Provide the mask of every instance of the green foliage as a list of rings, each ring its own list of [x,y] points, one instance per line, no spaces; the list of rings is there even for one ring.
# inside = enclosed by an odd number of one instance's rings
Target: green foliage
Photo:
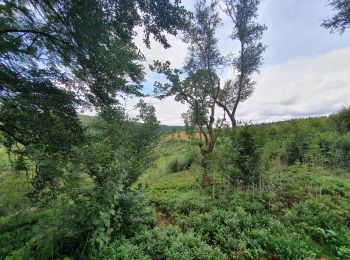
[[[326,28],[331,30],[331,32],[338,32],[342,35],[350,26],[350,3],[346,0],[329,0],[329,5],[333,8],[334,14],[330,19],[326,20],[323,21],[322,26]]]
[[[45,214],[34,212],[29,211],[24,213],[20,213],[16,215],[4,217],[0,218],[0,245],[1,251],[0,255],[2,259],[10,252],[15,249],[21,246],[25,241],[30,239],[32,235],[31,226],[39,220]]]
[[[258,208],[258,212],[252,213],[240,207],[232,207],[229,211],[224,209],[214,209],[206,213],[195,215],[188,220],[188,225],[201,234],[202,234],[206,242],[210,244],[217,244],[228,256],[249,259],[255,259],[263,257],[267,258],[275,254],[284,259],[297,258],[311,258],[316,256],[308,247],[305,237],[301,237],[290,232],[282,223],[277,220],[265,215],[263,210]]]
[[[12,168],[11,165],[8,154],[6,152],[4,147],[0,147],[0,216],[8,216],[20,212],[26,211],[30,206],[30,202],[26,195],[31,191],[30,187],[26,181],[26,177],[25,173]]]
[[[199,161],[198,160],[194,154],[190,154],[189,156],[184,159],[181,160],[177,158],[169,162],[168,168],[171,173],[174,173],[182,171],[189,170],[194,163]]]
[[[226,63],[218,51],[215,30],[221,23],[216,2],[197,1],[195,19],[180,5],[180,1],[157,0],[153,1],[137,0],[113,1],[92,0],[44,1],[6,1],[1,4],[0,29],[0,140],[9,154],[1,147],[0,156],[0,259],[267,259],[312,259],[324,257],[338,259],[350,259],[350,187],[348,174],[350,157],[349,108],[329,118],[320,118],[254,126],[239,127],[236,131],[218,131],[221,121],[214,127],[216,105],[222,106],[232,120],[239,103],[252,95],[254,84],[250,76],[260,68],[262,52],[266,49],[260,42],[265,27],[256,23],[258,0],[226,1],[223,11],[231,17],[234,24],[232,37],[243,43],[238,57],[230,62],[238,71],[237,79],[226,82],[223,96],[217,71]],[[158,144],[159,126],[154,107],[141,100],[136,106],[140,114],[132,119],[118,103],[119,94],[139,94],[144,76],[142,63],[143,57],[135,43],[136,27],[144,28],[144,42],[149,48],[151,35],[166,48],[170,47],[164,33],[175,35],[179,29],[187,28],[184,37],[190,46],[183,77],[180,70],[171,70],[169,63],[156,62],[153,68],[166,75],[171,84],[156,84],[161,95],[176,95],[176,100],[190,104],[190,112],[185,115],[188,130],[192,135],[191,141],[164,141]],[[78,109],[92,105],[99,114],[93,118],[78,116]],[[210,187],[201,188],[200,180],[203,173],[211,178]],[[196,126],[203,135],[205,142],[196,140]],[[201,164],[198,143],[206,160]],[[217,141],[218,149],[211,154]],[[341,0],[332,4],[338,8]],[[271,169],[266,173],[266,162]]]
[[[164,84],[156,81],[155,88],[155,92],[160,98],[175,95],[175,100],[188,105],[189,109],[184,115],[185,122],[188,130],[192,127],[196,126],[204,137],[205,144],[200,145],[200,152],[205,156],[212,153],[216,142],[215,115],[216,103],[220,89],[220,79],[218,75],[218,71],[225,63],[225,59],[221,54],[218,47],[218,39],[215,34],[217,29],[221,24],[221,20],[218,10],[218,2],[214,1],[209,3],[205,0],[198,0],[195,5],[195,9],[194,18],[189,23],[184,34],[184,42],[189,43],[188,53],[185,66],[181,69],[172,69],[169,61],[164,62],[156,61],[150,68],[156,72],[164,74],[169,82]]]
[[[257,135],[257,138],[265,142],[263,156],[272,167],[276,162],[290,165],[298,163],[331,168],[340,171],[345,171],[349,168],[348,161],[348,153],[349,149],[348,144],[349,135],[345,132],[337,132],[338,127],[335,119],[337,115],[334,115],[329,118],[316,118],[305,120],[295,120],[277,123],[272,125],[265,125],[259,126],[263,131]]]
[[[174,259],[172,260],[183,259],[226,259],[223,253],[218,249],[205,244],[197,235],[192,232],[183,232],[177,227],[170,227],[164,228],[156,228],[150,231],[140,234],[130,241],[124,241],[124,243],[112,245],[109,251],[108,258],[119,259]]]
[[[56,1],[35,3],[30,1],[6,2],[1,7],[2,15],[0,20],[1,48],[1,60],[9,62],[1,62],[1,70],[8,70],[27,76],[34,67],[44,68],[51,81],[56,83],[57,90],[59,84],[66,85],[82,92],[89,101],[96,105],[107,106],[115,102],[115,97],[119,91],[126,93],[139,94],[140,83],[143,79],[143,66],[139,63],[142,58],[134,41],[136,27],[142,25],[145,32],[144,42],[149,48],[151,35],[166,48],[170,46],[164,34],[168,33],[174,35],[185,26],[189,13],[180,5],[179,1],[172,2],[161,0],[149,2],[144,0],[114,1],[87,0],[89,1],[66,1],[60,4]],[[6,85],[8,81],[4,81],[1,86]]]
[[[189,13],[181,6],[179,0],[172,3],[163,0],[151,1],[135,0],[121,1],[102,1],[98,0],[76,1],[42,1],[37,3],[26,1],[5,2],[1,5],[0,30],[1,39],[0,46],[0,129],[3,143],[18,161],[17,169],[24,169],[32,175],[31,183],[35,191],[31,196],[35,199],[55,199],[61,191],[68,174],[67,165],[75,163],[76,151],[87,143],[86,134],[77,115],[77,110],[83,107],[92,106],[103,114],[119,106],[117,95],[132,94],[140,95],[141,81],[145,78],[141,62],[143,57],[134,41],[137,27],[143,26],[145,34],[144,41],[149,48],[151,35],[166,48],[170,46],[164,34],[174,34],[185,27]],[[143,103],[140,117],[150,129],[143,128],[144,136],[139,132],[139,142],[147,143],[150,135],[158,125],[151,107]]]
[[[255,135],[255,131],[253,127],[246,126],[239,129],[231,134],[227,143],[222,150],[219,156],[219,168],[224,175],[227,175],[230,181],[233,185],[246,187],[260,185],[264,174],[264,167],[261,154],[261,145]]]
[[[240,103],[246,101],[252,94],[256,83],[253,79],[253,74],[258,71],[263,59],[262,55],[266,48],[266,47],[261,41],[263,37],[264,30],[266,30],[266,26],[258,23],[258,7],[261,1],[257,0],[224,0],[223,3],[222,10],[228,17],[232,25],[232,31],[230,37],[234,45],[238,44],[239,48],[238,53],[232,53],[232,57],[229,58],[229,63],[235,72],[235,78],[227,80],[220,91],[216,102],[224,111],[230,119],[232,128],[238,125],[235,117],[237,109]]]
[[[28,211],[29,201],[24,200],[25,191],[18,191],[17,197],[10,193],[19,181],[24,181],[24,173],[19,179],[13,178],[5,171],[12,171],[7,156],[4,152],[0,158],[4,165],[2,177],[6,188],[1,195],[6,215],[21,210],[21,214],[0,218],[2,234],[0,238],[2,257],[22,258],[27,257],[40,258],[59,257],[109,259],[224,259],[231,258],[246,259],[269,258],[292,259],[313,259],[322,257],[344,259],[349,258],[349,211],[350,188],[348,180],[335,176],[331,171],[341,169],[343,176],[347,179],[349,134],[336,131],[333,120],[324,118],[286,122],[268,125],[241,127],[234,132],[224,131],[218,140],[217,150],[211,160],[221,162],[221,168],[216,167],[210,168],[213,186],[203,189],[200,185],[201,176],[203,172],[195,142],[180,140],[162,141],[155,146],[151,145],[157,132],[153,126],[154,119],[144,125],[125,120],[122,111],[109,111],[94,120],[94,125],[83,148],[75,150],[75,161],[68,164],[64,170],[75,174],[75,178],[67,177],[68,186],[64,186],[53,210]],[[242,178],[242,185],[235,186],[227,185],[227,173],[232,173],[233,178]],[[263,181],[256,190],[258,179],[246,176],[263,174]],[[288,158],[295,158],[295,164],[288,166]],[[268,160],[269,171],[265,173],[264,160]],[[176,173],[169,168],[176,164]],[[142,193],[138,186],[142,186],[146,189]],[[153,163],[149,163],[153,157],[157,160]],[[292,151],[300,152],[294,157]],[[251,186],[248,190],[244,185]],[[131,185],[137,179],[137,184]]]
[[[331,120],[335,125],[337,129],[338,130],[343,133],[349,132],[350,130],[350,108],[344,108],[338,112],[330,117]]]
[[[87,256],[94,251],[105,252],[111,242],[125,237],[130,238],[152,226],[154,222],[151,213],[144,196],[137,190],[131,191],[129,187],[140,174],[151,158],[149,154],[152,143],[156,140],[158,123],[154,116],[154,111],[147,106],[147,111],[143,111],[143,125],[126,119],[122,111],[118,110],[106,110],[96,119],[94,129],[87,137],[85,143],[74,147],[71,151],[75,158],[65,162],[53,156],[43,161],[41,165],[46,170],[47,176],[52,167],[59,167],[51,172],[61,172],[66,182],[61,183],[59,194],[54,200],[48,201],[48,194],[41,194],[46,200],[41,201],[40,205],[51,209],[50,214],[46,215],[36,223],[31,223],[27,225],[28,232],[19,234],[22,238],[12,246],[13,242],[5,237],[4,241],[4,256],[9,255],[15,257],[32,257],[36,259],[69,256],[76,257]],[[21,231],[19,227],[7,234],[10,237]],[[37,149],[32,150],[41,156],[46,153],[38,153]],[[36,193],[36,185],[32,191]],[[13,191],[6,191],[9,195]],[[8,179],[12,185],[13,180]],[[39,175],[35,175],[32,179]]]
[[[144,136],[147,142],[131,142],[145,126],[125,120],[121,113],[113,111],[96,119],[94,130],[88,134],[92,141],[76,152],[76,162],[66,168],[78,175],[76,179],[67,178],[70,183],[57,199],[54,209],[29,211],[19,197],[18,203],[24,208],[21,214],[0,218],[0,234],[1,257],[45,259],[52,257],[58,258],[125,259],[264,259],[272,258],[287,259],[313,259],[318,258],[349,259],[350,186],[345,163],[348,135],[336,131],[329,119],[302,120],[268,125],[241,127],[235,132],[223,132],[218,141],[217,151],[211,159],[224,162],[227,155],[236,155],[229,158],[233,172],[249,174],[245,164],[237,165],[238,161],[247,163],[259,173],[264,173],[264,183],[257,189],[229,185],[221,172],[215,172],[217,167],[210,168],[213,186],[202,189],[200,183],[203,170],[200,164],[200,155],[194,142],[181,140],[162,141],[152,146],[154,132]],[[302,150],[302,160],[292,165],[287,164],[288,147],[295,141],[297,135],[306,145],[307,149]],[[187,163],[193,159],[191,167],[175,173],[169,172],[169,166],[175,161]],[[335,157],[343,172],[343,177],[335,175]],[[4,174],[3,179],[7,185],[16,184],[16,180]],[[264,160],[269,160],[269,172],[257,170],[264,164]],[[0,160],[6,164],[7,157],[4,152]],[[3,198],[12,191],[4,189]],[[153,163],[147,163],[149,158],[157,158]],[[9,163],[4,169],[11,170]],[[130,185],[137,178],[137,184]]]
[[[252,162],[251,157],[256,155],[264,173],[263,184],[258,188],[244,189],[227,185],[227,179],[221,174],[210,172],[214,182],[212,186],[204,189],[199,185],[203,170],[197,162],[190,169],[175,173],[167,171],[168,164],[178,158],[189,158],[188,146],[193,142],[161,142],[157,150],[160,154],[156,162],[145,175],[139,179],[139,184],[144,184],[146,193],[159,216],[156,222],[161,227],[175,226],[180,228],[183,235],[190,231],[205,244],[221,251],[225,259],[235,258],[240,259],[313,259],[317,258],[348,259],[349,213],[350,188],[347,174],[343,179],[335,174],[330,166],[338,143],[343,145],[346,137],[336,132],[330,120],[324,118],[303,120],[275,124],[245,127],[239,128],[236,133],[228,135],[225,131],[218,141],[217,152],[213,154],[212,160],[223,164],[230,147],[236,154],[235,158],[244,158],[243,154],[250,154],[245,159]],[[289,166],[286,161],[288,148],[296,135],[307,144],[307,149],[302,150],[302,161]],[[268,160],[269,172],[264,171],[264,160]],[[127,246],[141,253],[139,248]],[[210,170],[215,172],[216,166]],[[343,164],[342,169],[348,169]],[[242,149],[246,145],[248,149]]]
[[[350,231],[342,226],[346,225],[347,217],[345,212],[341,212],[341,210],[329,210],[327,199],[323,198],[315,201],[307,201],[305,204],[296,206],[286,214],[287,222],[289,225],[293,225],[301,231],[301,232],[307,234],[315,242],[322,245],[327,251],[340,258],[346,258],[350,257]],[[302,216],[302,222],[299,221]]]
[[[310,133],[308,129],[299,127],[300,126],[296,126],[287,144],[286,157],[287,164],[291,165],[296,163],[297,162],[303,163],[306,159],[307,152],[310,148],[311,143],[310,141],[310,137],[313,133]]]

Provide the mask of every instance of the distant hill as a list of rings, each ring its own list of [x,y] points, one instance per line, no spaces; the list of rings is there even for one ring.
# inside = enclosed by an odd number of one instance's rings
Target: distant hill
[[[160,125],[160,129],[161,133],[170,133],[174,132],[183,131],[185,130],[185,127],[183,126],[176,126]],[[79,117],[81,121],[84,126],[88,126],[91,125],[91,124],[96,117],[97,116],[85,115],[79,115]]]
[[[174,126],[160,125],[160,131],[163,133],[169,133],[173,132],[184,131],[185,129],[185,127],[183,126]]]

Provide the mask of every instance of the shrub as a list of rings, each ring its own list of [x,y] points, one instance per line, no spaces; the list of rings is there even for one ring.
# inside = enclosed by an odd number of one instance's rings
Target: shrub
[[[174,173],[187,170],[195,163],[197,159],[195,155],[191,154],[186,157],[187,158],[181,159],[179,159],[177,158],[171,161],[170,162],[168,165],[168,170],[172,173]]]
[[[322,200],[316,201],[312,201],[310,200],[303,204],[294,206],[291,211],[287,212],[285,216],[286,225],[294,226],[299,233],[304,233],[310,237],[315,242],[321,245],[335,256],[337,256],[343,259],[350,259],[350,231],[343,227],[347,225],[348,220],[339,212],[332,210]]]
[[[0,218],[0,259],[5,259],[6,256],[14,254],[15,251],[24,252],[25,243],[30,240],[34,236],[33,227],[35,226],[39,219],[45,217],[46,212],[40,213],[28,211],[27,212],[18,214],[10,217],[4,217]],[[19,257],[13,259],[23,259]]]
[[[335,141],[334,150],[333,149],[332,154],[334,157],[334,162],[335,166],[339,166],[345,168],[350,169],[350,133],[347,133],[339,138]]]
[[[206,260],[207,259],[226,259],[225,255],[218,249],[210,246],[203,242],[200,237],[192,232],[183,232],[177,227],[170,226],[166,228],[157,228],[140,234],[130,241],[125,240],[120,243],[114,243],[109,250],[109,259],[121,259],[125,260],[132,259],[152,259],[156,260],[161,259],[177,260],[198,259]]]
[[[254,128],[250,126],[245,126],[232,133],[227,144],[223,149],[218,160],[221,172],[228,176],[232,184],[239,186],[244,185],[242,186],[248,187],[257,185],[261,183],[263,172],[264,174],[264,169],[261,146],[258,141]]]
[[[271,217],[262,210],[253,214],[248,212],[241,207],[237,206],[236,208],[230,208],[230,210],[219,209],[215,209],[208,212],[191,216],[188,222],[189,227],[194,229],[197,233],[202,234],[203,239],[209,244],[218,246],[221,250],[232,258],[245,259],[268,259],[272,258],[285,259],[315,259],[316,253],[308,245],[308,237],[304,235],[296,234],[292,232],[278,220]]]
[[[263,256],[268,259],[315,259],[316,255],[315,249],[310,248],[308,244],[308,238],[305,236],[291,232],[291,230],[286,228],[283,224],[276,220],[272,220],[267,228],[264,227],[250,230],[247,231],[247,248],[244,252],[244,256],[249,259],[258,259]]]
[[[307,155],[306,157],[307,151],[308,151],[310,146],[310,142],[308,132],[306,128],[303,128],[296,126],[292,135],[287,145],[286,157],[287,164],[291,165],[297,162],[302,163],[306,161]]]

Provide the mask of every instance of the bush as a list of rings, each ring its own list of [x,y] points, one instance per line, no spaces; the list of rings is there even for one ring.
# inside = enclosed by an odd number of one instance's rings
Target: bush
[[[332,210],[321,200],[318,201],[307,201],[306,203],[293,207],[291,211],[287,211],[285,218],[286,224],[289,225],[294,226],[296,231],[300,234],[304,233],[310,237],[315,242],[321,245],[334,255],[339,257],[342,259],[350,259],[350,231],[344,228],[347,224],[348,220],[340,215],[344,215]]]
[[[345,168],[350,169],[350,133],[348,133],[338,138],[335,142],[334,149],[331,154],[334,156],[334,162],[335,166],[339,166]]]
[[[33,212],[27,212],[10,217],[4,217],[0,218],[0,259],[6,259],[4,258],[15,251],[20,250],[25,245],[27,241],[31,239],[34,233],[32,229],[39,219],[44,215]],[[14,258],[17,259],[22,259],[20,258]]]
[[[247,242],[247,248],[244,254],[246,258],[251,259],[259,259],[262,255],[267,259],[315,259],[316,255],[315,249],[310,247],[307,242],[309,242],[307,237],[299,234],[294,233],[277,220],[272,220],[267,228],[263,227],[258,229],[254,229],[250,231],[247,231],[247,237],[249,238]]]
[[[302,163],[306,162],[307,154],[307,153],[310,148],[311,143],[309,134],[309,130],[304,127],[301,127],[297,125],[292,129],[294,130],[287,144],[286,157],[286,161],[288,165],[291,165],[298,162]]]
[[[223,148],[218,159],[220,171],[228,176],[231,183],[237,186],[241,186],[248,187],[260,184],[264,173],[264,169],[261,146],[258,142],[256,132],[252,126],[245,126],[232,133],[228,142]]]
[[[205,259],[227,259],[221,251],[214,247],[212,247],[203,242],[200,237],[192,232],[183,232],[177,227],[170,226],[166,228],[157,228],[143,233],[130,240],[125,240],[120,243],[115,243],[109,248],[108,259],[121,259],[125,260],[132,259],[152,259],[157,260],[163,259],[176,260],[199,259],[207,260]]]
[[[187,158],[181,159],[179,159],[177,158],[171,161],[168,165],[168,170],[172,173],[174,173],[184,171],[190,169],[191,166],[195,163],[197,159],[195,155],[191,154],[186,157]]]
[[[217,245],[227,255],[234,259],[268,259],[272,258],[285,259],[314,259],[316,255],[313,249],[308,248],[308,236],[297,235],[287,228],[278,220],[271,217],[262,210],[253,214],[248,212],[241,207],[237,206],[236,208],[230,208],[230,210],[216,209],[200,214],[194,214],[189,220],[187,224],[197,232],[202,235],[206,242],[211,245]]]

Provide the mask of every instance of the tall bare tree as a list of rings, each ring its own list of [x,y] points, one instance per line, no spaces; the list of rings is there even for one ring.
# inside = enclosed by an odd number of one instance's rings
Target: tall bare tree
[[[258,6],[261,0],[223,0],[223,10],[230,18],[233,24],[233,28],[231,36],[230,36],[233,41],[238,41],[240,48],[238,56],[231,61],[231,65],[236,75],[236,77],[227,81],[221,91],[217,100],[217,104],[223,109],[230,119],[233,129],[237,123],[235,117],[238,105],[248,99],[254,91],[254,87],[256,83],[253,79],[253,73],[258,72],[262,62],[262,55],[266,47],[261,41],[262,39],[263,33],[266,29],[266,25],[261,25],[257,22],[258,14]]]

